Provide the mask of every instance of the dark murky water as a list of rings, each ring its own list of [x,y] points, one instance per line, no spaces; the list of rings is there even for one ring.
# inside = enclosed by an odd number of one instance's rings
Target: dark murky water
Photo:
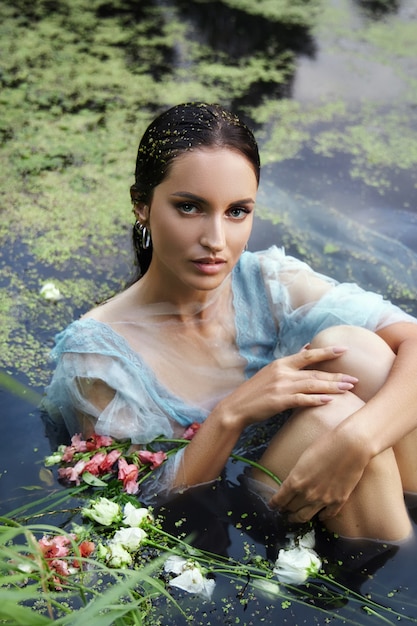
[[[291,234],[303,231],[303,244],[308,252],[307,257],[317,260],[317,268],[343,281],[347,268],[352,279],[371,289],[396,294],[396,302],[417,314],[415,298],[407,298],[404,291],[417,292],[417,244],[416,181],[411,172],[389,172],[393,190],[383,194],[348,175],[351,157],[342,154],[327,160],[305,148],[295,159],[265,167],[260,196],[261,205],[268,207],[272,216],[288,207],[289,220],[273,227],[266,221],[257,219],[250,246],[253,250],[284,242],[289,252],[299,253],[299,247],[292,248]],[[238,478],[241,467],[229,463],[223,489],[185,496],[167,509],[167,524],[185,516],[189,531],[197,531],[199,543],[208,549],[243,559],[243,546],[247,541],[261,554],[275,558],[277,543],[282,539],[267,526],[255,526],[255,530],[247,531],[236,523],[242,501]],[[0,466],[0,512],[6,512],[30,497],[39,498],[44,488],[38,476],[42,458],[51,451],[37,410],[23,398],[0,388],[2,427]],[[358,605],[337,606],[336,599],[328,608],[330,612],[325,613],[294,603],[285,611],[276,600],[260,595],[243,604],[226,578],[219,581],[213,605],[204,606],[185,595],[180,602],[193,606],[197,624],[318,624],[335,623],[380,624],[380,617],[366,614]],[[389,68],[374,67],[377,80],[367,92],[359,74],[345,66],[343,55],[309,41],[298,57],[298,70],[289,88],[294,99],[304,101],[325,97],[328,92],[336,90],[354,103],[356,98],[371,98],[377,89],[379,98],[391,106],[401,93],[402,85],[400,78],[391,75]],[[369,547],[366,558],[359,555],[353,566],[337,572],[352,587],[386,600],[387,605],[417,619],[417,606],[415,600],[415,564],[417,560],[417,548],[414,542],[398,548]],[[409,2],[391,3],[401,19],[416,8]],[[339,245],[339,251],[331,256],[323,254],[325,243],[330,241]],[[337,561],[337,547],[323,543],[323,551]],[[350,8],[357,20],[363,19],[358,7],[369,3],[352,3]],[[226,515],[231,503],[235,505],[234,519]],[[403,296],[392,288],[393,282],[401,284]],[[409,508],[416,527],[417,509]],[[179,617],[168,618],[167,623],[180,624]],[[24,486],[36,486],[38,490],[26,492]],[[396,619],[385,616],[389,623],[397,623]],[[362,252],[358,257],[353,254],[358,248]]]

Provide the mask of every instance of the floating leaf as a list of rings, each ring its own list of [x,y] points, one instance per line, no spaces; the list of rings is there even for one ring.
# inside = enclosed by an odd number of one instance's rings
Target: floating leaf
[[[107,486],[107,483],[95,476],[89,472],[84,472],[82,476],[83,481],[89,485],[99,487],[103,487]]]
[[[43,467],[44,468],[41,468],[39,472],[39,476],[40,480],[48,486],[52,486],[54,483],[54,477],[52,471],[48,469]]]

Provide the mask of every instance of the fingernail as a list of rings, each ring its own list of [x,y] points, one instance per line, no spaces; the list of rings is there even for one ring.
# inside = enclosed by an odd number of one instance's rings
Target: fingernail
[[[324,404],[331,402],[333,399],[333,397],[329,395],[321,395],[320,398],[321,402]]]
[[[348,390],[352,389],[354,385],[352,383],[346,382],[339,382],[338,384],[338,388],[341,390]]]
[[[302,350],[300,351],[309,349],[311,345],[310,343],[306,343],[301,349]]]
[[[359,379],[355,377],[348,375],[343,375],[342,380],[344,382],[350,382],[354,384],[360,381],[359,380]]]
[[[333,352],[336,354],[341,354],[347,351],[349,349],[346,347],[340,346],[336,346],[334,347],[333,348]]]

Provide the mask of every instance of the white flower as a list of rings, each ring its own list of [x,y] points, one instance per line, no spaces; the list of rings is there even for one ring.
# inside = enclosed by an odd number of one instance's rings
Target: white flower
[[[170,555],[166,560],[164,564],[164,571],[176,574],[182,573],[187,567],[187,563],[190,563],[185,559],[176,555]]]
[[[111,543],[119,543],[125,548],[130,551],[134,551],[138,549],[142,542],[147,536],[147,534],[142,528],[136,528],[130,527],[118,530],[114,535]]]
[[[35,571],[36,567],[34,563],[33,562],[25,561],[26,562],[19,563],[17,567],[21,572],[29,574]]]
[[[286,537],[288,540],[288,544],[287,549],[292,548],[299,546],[306,548],[313,549],[315,545],[315,534],[314,530],[310,530],[310,531],[301,536],[297,535],[294,533],[287,533]]]
[[[315,545],[315,533],[313,529],[302,536],[298,539],[298,545],[305,548],[313,549]]]
[[[73,522],[71,526],[71,530],[72,534],[76,536],[77,539],[81,539],[81,540],[85,538],[86,528],[84,525],[75,523]]]
[[[101,543],[99,543],[96,547],[95,554],[98,559],[104,561],[108,559],[110,555],[110,550],[108,546]]]
[[[124,507],[123,514],[124,512],[123,522],[126,526],[131,527],[139,527],[145,521],[152,521],[153,518],[150,512],[147,508],[139,508],[135,507],[132,503],[128,502]]]
[[[186,570],[183,573],[177,576],[169,582],[169,585],[173,586],[188,592],[197,594],[209,600],[210,600],[215,586],[215,581],[212,579],[208,579],[204,577],[201,571],[198,567],[194,567]]]
[[[274,598],[280,594],[280,588],[277,582],[268,579],[262,578],[264,579],[254,579],[250,585],[255,588],[262,592],[265,596]]]
[[[44,284],[40,290],[40,294],[44,299],[55,302],[63,298],[58,287],[53,283],[54,282],[49,281]]]
[[[96,522],[105,526],[109,526],[115,522],[120,521],[121,517],[121,510],[118,504],[104,497],[100,497],[95,501],[90,501],[90,508],[83,508],[81,512],[83,516],[87,517]]]
[[[129,565],[131,565],[133,560],[131,555],[121,544],[117,543],[109,543],[108,548],[109,552],[107,556],[107,561],[110,566],[115,568],[122,567],[126,567]]]
[[[179,574],[168,583],[172,586],[188,592],[197,594],[210,601],[215,585],[215,581],[204,577],[200,568],[195,562],[186,560],[181,557],[172,554],[165,562],[164,567],[165,572],[170,572]]]
[[[280,582],[297,585],[305,582],[309,576],[313,576],[317,574],[321,567],[321,560],[314,550],[300,546],[295,547],[287,550],[282,549],[280,550],[273,570]]]
[[[62,455],[63,454],[58,451],[56,451],[56,452],[49,456],[45,457],[44,462],[45,466],[48,467],[60,463],[62,460]]]

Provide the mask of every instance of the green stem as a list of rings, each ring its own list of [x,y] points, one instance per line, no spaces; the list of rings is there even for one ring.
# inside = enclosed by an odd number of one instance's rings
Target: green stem
[[[348,588],[341,583],[323,574],[318,574],[317,578],[321,579],[331,586],[335,587],[343,592],[343,597],[345,597],[356,600],[362,604],[369,605],[367,610],[371,611],[371,607],[384,611],[398,618],[405,619],[405,618],[414,623],[417,623],[417,618],[408,617],[396,611],[392,608],[378,603],[372,600],[368,597],[366,597],[357,592]],[[379,614],[377,615],[382,619],[386,619]]]
[[[235,460],[243,462],[263,472],[268,476],[274,480],[278,485],[282,485],[282,481],[272,472],[265,467],[257,462],[233,453],[229,456]]]
[[[41,514],[50,512],[52,506],[56,507],[67,500],[78,495],[90,487],[87,485],[81,485],[70,489],[63,489],[55,492],[33,502],[24,505],[7,513],[7,516],[3,516],[6,518],[24,521],[31,519],[32,516],[28,514],[24,517],[20,517],[23,513],[27,512],[32,508],[37,507],[42,504],[47,503],[48,506],[44,507],[43,509],[37,510],[36,515],[38,516]]]
[[[259,463],[257,462],[237,454],[231,453],[230,458],[244,463],[258,469],[264,473],[268,476],[275,482],[280,486],[283,482],[271,471]],[[159,442],[170,443],[177,443],[182,444],[181,447],[190,443],[189,440],[179,439],[159,438],[155,440]],[[170,450],[166,453],[169,455],[177,452],[179,448]]]

